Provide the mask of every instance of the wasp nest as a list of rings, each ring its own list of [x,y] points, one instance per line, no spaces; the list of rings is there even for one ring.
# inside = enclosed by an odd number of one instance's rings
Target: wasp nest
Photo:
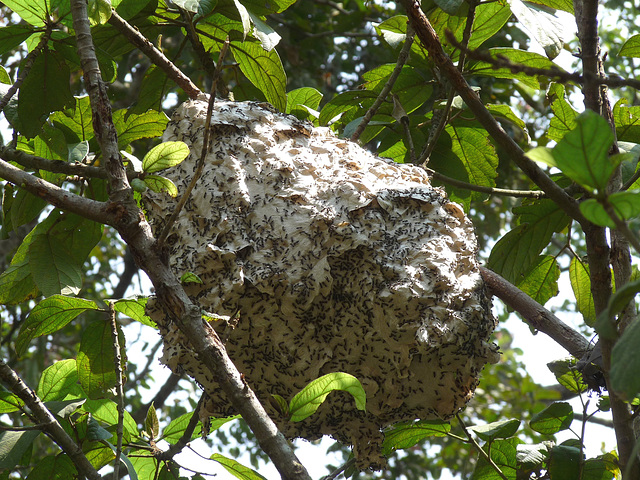
[[[286,436],[314,439],[326,434],[353,445],[361,466],[380,464],[380,429],[397,421],[419,418],[449,418],[465,406],[473,394],[482,366],[497,359],[497,348],[487,341],[495,325],[478,269],[474,231],[459,205],[449,202],[442,191],[431,186],[423,169],[378,158],[351,142],[336,138],[331,131],[276,112],[267,104],[216,101],[211,126],[212,144],[201,176],[167,240],[172,268],[178,276],[191,271],[201,278],[204,284],[188,283],[186,292],[205,310],[229,318],[214,324],[233,360]],[[352,398],[342,392],[332,392],[316,414],[297,424],[285,420],[270,404],[271,393],[290,399],[309,382],[329,372],[347,372],[359,378],[367,394],[367,412],[357,411]],[[202,145],[207,104],[204,100],[188,101],[175,112],[163,140],[181,140],[191,147],[191,154],[181,165],[163,172],[182,192],[191,180]],[[183,368],[201,384],[210,398],[208,413],[222,415],[234,413],[224,395],[184,344],[183,336],[163,319],[159,307],[151,305],[150,312],[160,326],[165,340],[164,361],[173,368]],[[177,204],[170,196],[148,192],[143,199],[153,228],[158,231]]]

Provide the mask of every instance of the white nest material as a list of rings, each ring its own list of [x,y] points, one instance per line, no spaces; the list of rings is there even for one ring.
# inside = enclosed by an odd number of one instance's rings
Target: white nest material
[[[251,102],[236,103],[217,100],[212,119],[213,146],[207,156],[204,171],[167,240],[171,268],[179,275],[193,271],[204,283],[187,285],[187,293],[206,311],[230,318],[213,325],[225,341],[228,353],[286,436],[314,439],[327,434],[353,445],[361,466],[380,466],[380,429],[397,421],[420,418],[450,418],[469,402],[484,364],[497,361],[497,347],[487,341],[495,326],[476,261],[477,248],[472,225],[458,205],[448,201],[443,191],[431,186],[425,171],[412,165],[400,165],[375,156],[354,143],[334,137],[333,132],[276,112],[267,104]],[[269,402],[272,393],[289,400],[309,382],[329,372],[347,372],[359,378],[367,394],[367,413],[356,410],[352,397],[342,392],[332,392],[318,412],[303,422],[292,423],[282,418]],[[151,304],[149,311],[161,328],[165,341],[164,363],[193,375],[209,395],[208,414],[226,415],[234,412],[211,376],[187,347],[181,334],[163,318],[159,306]],[[176,110],[164,136],[164,141],[181,140],[188,144],[192,153],[181,165],[163,172],[183,192],[192,177],[202,146],[207,105],[204,99],[186,102]],[[170,196],[147,192],[143,201],[155,232],[160,230],[177,203]]]

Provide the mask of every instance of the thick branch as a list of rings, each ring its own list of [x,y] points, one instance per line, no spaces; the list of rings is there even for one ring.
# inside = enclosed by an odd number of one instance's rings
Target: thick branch
[[[497,144],[506,151],[509,156],[528,177],[537,185],[571,217],[582,223],[587,222],[579,209],[577,201],[568,195],[542,170],[533,161],[526,157],[524,152],[506,132],[486,108],[477,94],[470,87],[459,70],[455,66],[443,50],[438,36],[421,9],[419,0],[401,0],[404,6],[417,35],[429,53],[430,58],[439,68],[442,74],[448,78],[452,85],[478,120]]]
[[[576,358],[581,358],[590,348],[589,342],[578,332],[574,330],[530,297],[496,273],[482,266],[480,272],[489,289],[489,293],[499,298],[507,305],[517,311],[530,326],[546,334]]]
[[[17,396],[24,401],[26,406],[31,410],[34,418],[38,423],[38,428],[47,434],[69,457],[73,462],[80,474],[89,479],[100,479],[101,477],[86,457],[82,450],[68,434],[42,402],[32,389],[27,386],[22,380],[4,361],[0,360],[0,378],[5,385]]]
[[[0,177],[26,190],[36,196],[59,208],[79,215],[99,223],[109,224],[112,218],[108,211],[110,206],[105,203],[89,199],[69,192],[46,181],[21,170],[0,159]]]
[[[194,83],[181,71],[159,50],[145,37],[123,19],[112,9],[112,14],[108,22],[115,28],[130,42],[138,48],[157,66],[163,70],[171,80],[175,82],[190,98],[195,99],[198,95],[202,93]]]
[[[242,416],[254,433],[261,447],[274,463],[284,480],[310,480],[308,473],[296,457],[287,440],[277,428],[228,356],[222,342],[211,326],[202,319],[200,308],[190,300],[179,281],[163,260],[146,219],[135,203],[117,147],[117,136],[112,127],[111,111],[105,87],[101,79],[92,42],[85,0],[71,0],[79,53],[85,74],[86,89],[90,94],[95,130],[105,157],[105,165],[111,188],[110,198],[115,207],[112,221],[122,237],[129,246],[137,264],[147,273],[156,290],[157,295],[169,320],[179,327],[204,365],[214,376],[234,407]]]

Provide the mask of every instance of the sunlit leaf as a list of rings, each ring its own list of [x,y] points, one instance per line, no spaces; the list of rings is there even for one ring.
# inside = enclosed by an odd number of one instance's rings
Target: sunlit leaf
[[[382,454],[387,455],[397,450],[410,448],[425,439],[431,437],[441,437],[446,435],[451,429],[450,423],[439,420],[425,420],[410,423],[406,423],[395,426],[392,429],[385,432],[385,437],[382,446]]]
[[[357,410],[365,410],[366,400],[366,394],[359,380],[355,377],[349,374],[342,372],[333,372],[325,375],[317,379],[312,381],[297,394],[293,398],[290,402],[289,409],[291,416],[290,420],[294,422],[301,421],[315,413],[331,391],[341,390],[351,394],[354,398]]]
[[[71,389],[78,381],[77,369],[75,359],[67,359],[58,361],[49,367],[45,369],[40,378],[39,384],[36,393],[42,401],[62,400]]]
[[[146,314],[145,310],[148,298],[146,297],[137,297],[137,298],[117,300],[114,304],[114,309],[130,318],[143,324],[155,328],[157,328],[156,324]]]
[[[180,164],[189,154],[189,148],[184,142],[178,141],[168,141],[155,146],[145,155],[142,161],[142,167],[144,172],[153,173]]]
[[[264,477],[250,468],[245,466],[234,460],[217,453],[213,454],[210,459],[215,461],[222,465],[228,473],[241,480],[266,480]]]
[[[569,403],[565,402],[555,402],[533,416],[530,422],[530,427],[534,430],[539,433],[551,435],[569,428],[573,419],[573,409]]]
[[[515,435],[520,425],[520,420],[512,419],[507,420],[502,420],[482,425],[472,426],[468,427],[468,430],[473,431],[480,438],[485,441],[491,441],[504,438],[509,438]]]
[[[630,37],[623,45],[620,50],[618,54],[619,56],[634,57],[640,57],[640,34],[637,34]]]
[[[490,457],[494,465],[491,465],[483,456],[479,456],[474,472],[471,476],[471,480],[497,480],[501,479],[516,480],[516,466],[517,446],[523,442],[516,438],[494,440],[491,444]],[[503,475],[498,474],[495,469],[496,465],[499,468]]]

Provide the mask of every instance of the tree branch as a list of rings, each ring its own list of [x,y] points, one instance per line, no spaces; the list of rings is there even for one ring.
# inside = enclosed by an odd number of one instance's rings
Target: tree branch
[[[190,300],[179,281],[164,261],[147,221],[134,200],[117,147],[117,136],[112,127],[111,111],[105,87],[101,79],[90,31],[85,0],[71,0],[72,12],[78,47],[78,51],[85,74],[86,88],[90,95],[95,131],[105,158],[105,165],[111,190],[110,198],[114,206],[113,223],[122,237],[131,249],[137,264],[146,272],[155,288],[168,320],[174,323],[186,337],[206,368],[212,373],[233,406],[242,416],[254,433],[261,447],[270,458],[285,480],[310,480],[309,474],[296,457],[289,443],[277,428],[228,356],[223,344],[213,328],[202,319],[200,308]]]
[[[92,480],[99,480],[101,477],[86,457],[82,450],[68,434],[42,402],[32,389],[28,387],[16,373],[4,361],[0,360],[0,378],[3,382],[14,394],[20,398],[31,411],[40,429],[46,433],[68,456],[73,462],[80,474]]]
[[[388,80],[383,87],[380,93],[372,105],[368,110],[351,137],[352,141],[356,142],[388,95],[391,91],[407,60],[413,43],[415,33],[410,25],[408,25],[404,44],[398,56],[396,64]]]
[[[24,189],[37,197],[41,198],[52,205],[69,212],[74,213],[99,223],[108,224],[112,221],[112,216],[109,212],[109,205],[105,203],[93,200],[74,194],[44,180],[36,177],[17,168],[1,159],[0,162],[0,177]],[[3,156],[4,152],[0,152]]]
[[[581,358],[590,348],[590,343],[578,332],[574,330],[559,319],[552,313],[523,292],[496,273],[482,266],[479,271],[489,289],[489,293],[501,299],[504,303],[518,312],[531,327],[546,334],[576,358]]]
[[[477,94],[470,87],[459,70],[455,66],[443,50],[439,39],[435,31],[422,11],[418,0],[400,0],[405,8],[416,33],[429,53],[430,57],[439,68],[442,74],[446,76],[467,105],[498,146],[504,149],[509,156],[520,169],[571,217],[582,223],[588,222],[579,210],[578,202],[567,194],[541,169],[533,161],[526,157],[525,153],[506,132],[486,108]]]
[[[117,14],[115,10],[112,10],[112,14],[108,22],[122,34],[128,41],[134,45],[152,61],[157,66],[163,70],[190,98],[194,99],[203,92],[181,71],[159,50],[145,37]]]

